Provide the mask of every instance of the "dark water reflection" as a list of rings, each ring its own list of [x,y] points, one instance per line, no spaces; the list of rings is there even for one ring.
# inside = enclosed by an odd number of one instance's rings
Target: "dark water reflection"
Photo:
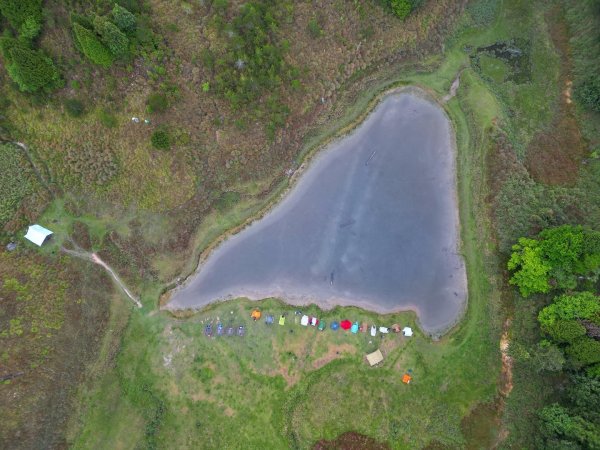
[[[466,300],[466,276],[462,257],[457,254],[458,227],[453,144],[449,121],[440,107],[411,93],[396,93],[388,96],[352,134],[333,144],[316,158],[287,197],[265,217],[221,244],[185,285],[174,293],[168,307],[172,309],[200,307],[216,300],[240,296],[256,299],[275,296],[292,303],[314,302],[325,307],[341,304],[350,304],[382,312],[410,309],[416,310],[424,330],[434,332],[444,330],[458,319]]]

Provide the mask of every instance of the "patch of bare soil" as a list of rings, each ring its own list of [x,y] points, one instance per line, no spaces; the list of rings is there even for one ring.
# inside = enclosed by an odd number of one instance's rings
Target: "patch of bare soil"
[[[386,450],[390,448],[387,444],[381,443],[372,438],[355,432],[347,432],[330,441],[324,440],[317,442],[313,448],[313,450]]]
[[[575,115],[574,107],[571,100],[572,74],[572,66],[567,25],[564,20],[561,6],[557,4],[547,16],[550,33],[553,43],[560,53],[561,63],[561,71],[559,83],[562,88],[562,93],[555,119],[549,128],[538,133],[532,141],[527,152],[526,165],[534,180],[551,185],[573,185],[577,178],[580,162],[585,153],[585,148],[582,136]]]
[[[315,360],[312,365],[314,369],[318,369],[324,366],[330,362],[334,360],[342,357],[346,354],[356,354],[356,348],[349,344],[343,344],[339,345],[333,344],[329,344],[328,349],[325,355]]]

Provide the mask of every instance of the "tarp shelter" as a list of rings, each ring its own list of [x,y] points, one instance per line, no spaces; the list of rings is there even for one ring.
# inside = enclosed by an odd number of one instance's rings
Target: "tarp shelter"
[[[359,326],[358,322],[355,322],[351,327],[351,332],[355,334],[358,333],[359,327]]]
[[[307,326],[309,322],[309,317],[307,315],[303,315],[301,319],[300,324],[303,326]]]
[[[251,318],[256,321],[256,320],[260,319],[261,315],[261,313],[258,309],[254,309],[251,314]]]
[[[24,237],[38,246],[42,246],[48,237],[53,234],[53,232],[37,224],[29,226],[27,234]]]
[[[342,320],[340,324],[341,328],[345,330],[349,330],[352,326],[352,323],[348,320]]]
[[[402,380],[403,383],[408,384],[411,382],[412,378],[408,373],[407,373],[403,375]]]
[[[333,321],[330,326],[331,329],[335,331],[337,331],[339,328],[339,323],[337,321]]]
[[[374,352],[366,355],[366,357],[371,367],[383,361],[383,355],[379,349]]]
[[[404,327],[402,331],[404,336],[408,336],[409,337],[413,335],[413,330],[409,327]]]
[[[285,323],[285,317],[284,315],[280,315],[279,321],[279,325],[283,326]]]

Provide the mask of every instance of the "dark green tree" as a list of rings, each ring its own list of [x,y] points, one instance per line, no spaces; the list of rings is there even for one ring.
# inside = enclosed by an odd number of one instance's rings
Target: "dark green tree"
[[[90,61],[103,67],[110,67],[113,61],[113,56],[109,50],[98,38],[94,32],[87,29],[76,23],[74,23],[73,28],[77,41],[83,53]]]
[[[0,42],[0,46],[6,65],[6,70],[13,81],[16,82],[20,90],[26,92],[35,92],[41,90],[49,91],[59,86],[61,81],[60,75],[52,60],[48,57],[40,50],[34,50],[11,39],[3,38]]]
[[[126,33],[131,33],[135,31],[136,27],[136,19],[135,15],[122,6],[115,4],[112,10],[112,14],[113,22],[120,30]]]
[[[558,343],[570,343],[586,334],[586,328],[576,320],[555,320],[553,323],[544,325],[542,327],[542,331],[550,336],[552,340]]]
[[[600,363],[600,342],[588,337],[583,337],[574,341],[567,349],[567,354],[573,358],[577,365],[582,366],[586,366],[598,363]]]
[[[42,19],[42,0],[0,0],[0,11],[14,29],[18,31],[28,20],[41,25]]]
[[[106,18],[102,16],[96,16],[93,21],[94,29],[99,36],[102,42],[116,58],[124,55],[129,51],[129,40],[125,34],[114,24]]]

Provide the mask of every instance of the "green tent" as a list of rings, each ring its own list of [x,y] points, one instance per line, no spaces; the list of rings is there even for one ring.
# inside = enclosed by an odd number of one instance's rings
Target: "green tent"
[[[326,323],[324,320],[322,320],[319,322],[318,329],[319,331],[323,331],[325,329],[327,324]]]

